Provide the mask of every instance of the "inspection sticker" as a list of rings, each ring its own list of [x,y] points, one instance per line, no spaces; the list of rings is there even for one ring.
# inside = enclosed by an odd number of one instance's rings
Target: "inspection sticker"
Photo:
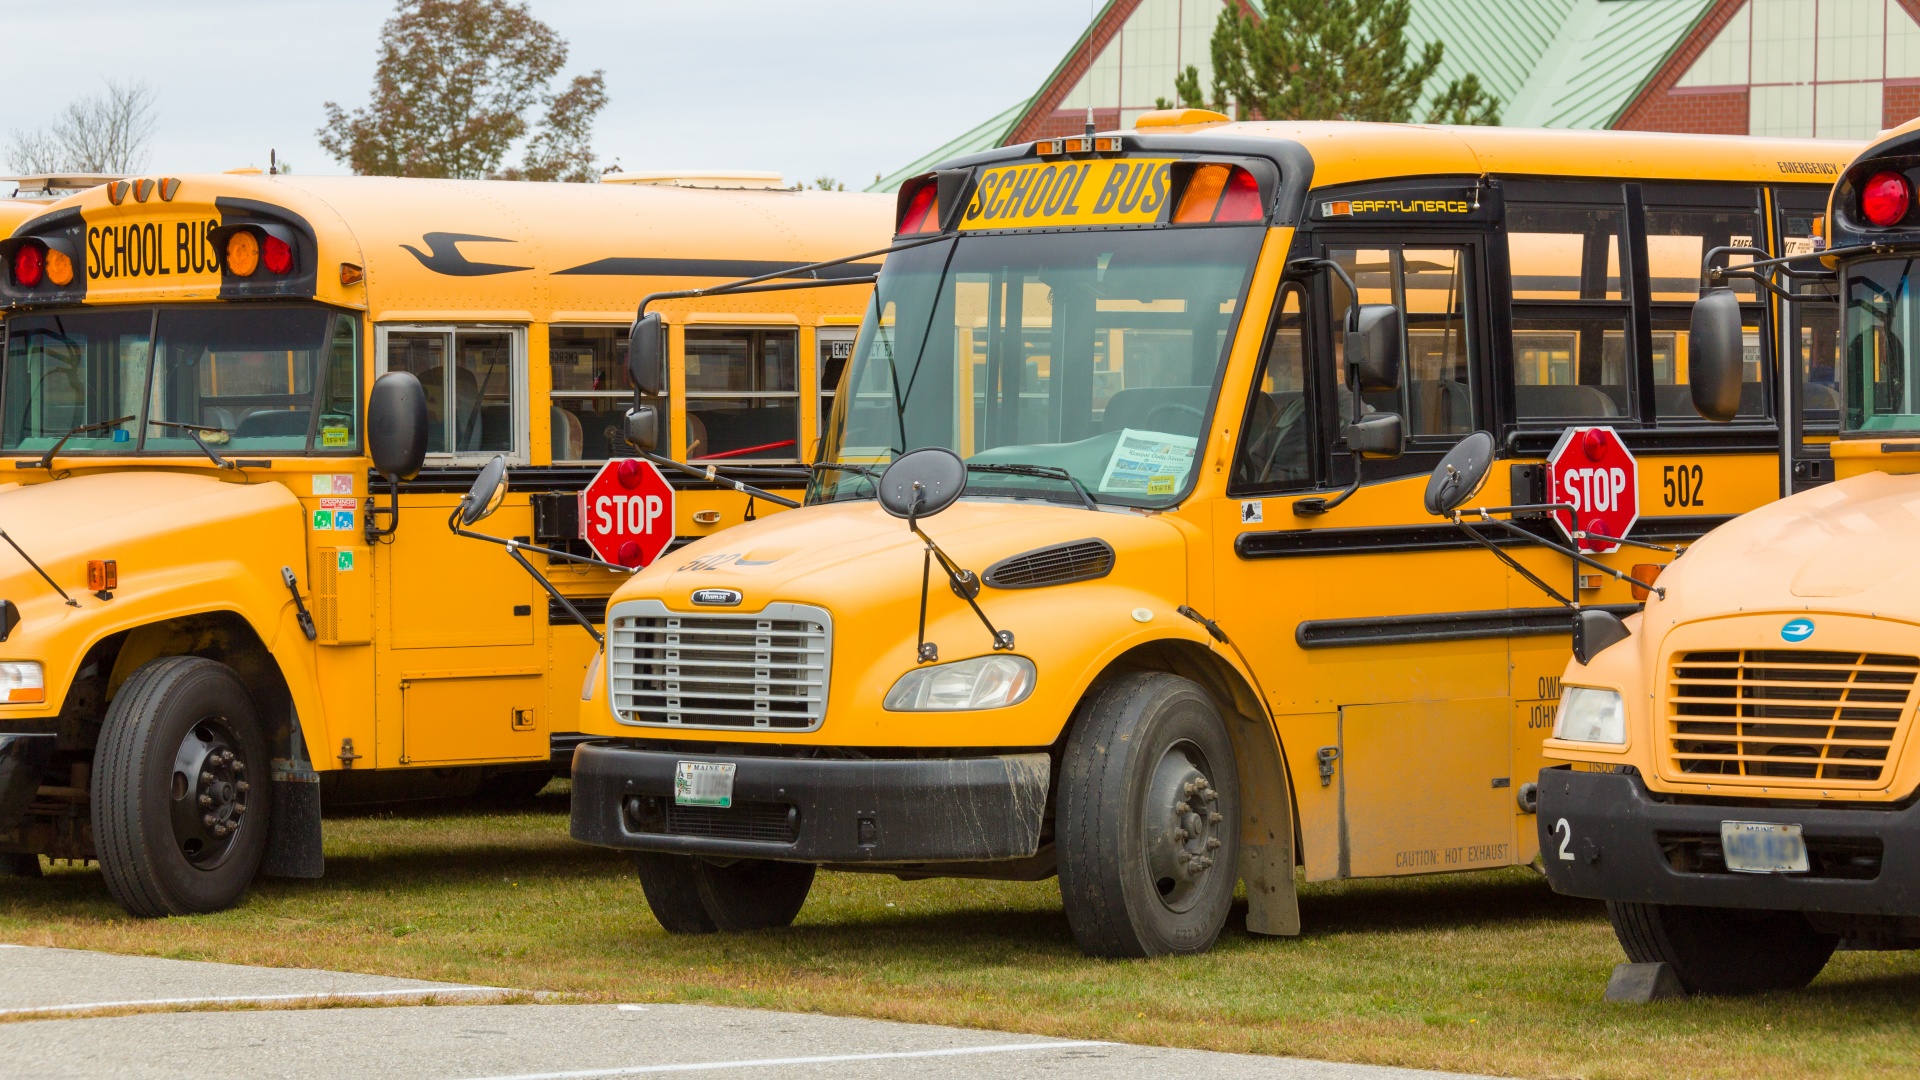
[[[730,762],[680,761],[676,765],[674,784],[674,798],[676,805],[730,808],[736,765]]]

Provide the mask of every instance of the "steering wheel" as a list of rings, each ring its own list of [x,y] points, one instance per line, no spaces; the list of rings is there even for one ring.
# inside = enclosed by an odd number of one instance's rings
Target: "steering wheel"
[[[1196,422],[1196,428],[1204,419],[1204,414],[1197,408],[1178,402],[1163,402],[1156,405],[1146,413],[1142,420],[1143,425],[1149,428],[1153,428],[1152,419],[1163,411],[1172,411],[1190,414]]]

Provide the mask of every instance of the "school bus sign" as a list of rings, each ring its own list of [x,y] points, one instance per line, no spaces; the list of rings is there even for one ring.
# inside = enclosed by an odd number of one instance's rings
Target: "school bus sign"
[[[1566,429],[1546,462],[1548,501],[1571,505],[1578,513],[1579,531],[1625,538],[1639,516],[1637,462],[1612,427]],[[1603,554],[1617,550],[1621,545],[1574,536],[1573,514],[1558,510],[1553,516],[1570,540],[1577,540],[1581,551]]]

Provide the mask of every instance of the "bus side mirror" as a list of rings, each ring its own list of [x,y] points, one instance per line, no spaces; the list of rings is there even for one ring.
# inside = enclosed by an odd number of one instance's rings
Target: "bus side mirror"
[[[459,506],[459,517],[463,526],[470,526],[495,512],[503,501],[508,490],[507,473],[504,457],[496,454],[493,459],[481,470],[467,495],[463,497]]]
[[[1403,445],[1403,422],[1400,414],[1380,412],[1368,415],[1348,426],[1345,435],[1345,441],[1349,449],[1359,457],[1371,459],[1391,459],[1401,456]]]
[[[659,415],[655,405],[641,404],[625,413],[624,435],[627,442],[640,450],[651,452],[659,446]]]
[[[413,479],[422,467],[427,450],[429,427],[428,409],[424,389],[416,376],[406,371],[391,371],[376,379],[371,390],[367,424],[369,449],[376,471],[391,483]]]
[[[1739,411],[1745,358],[1742,319],[1738,297],[1729,289],[1722,287],[1708,290],[1695,303],[1691,316],[1688,348],[1689,386],[1693,406],[1701,416],[1711,421],[1724,423],[1733,420]]]
[[[629,378],[641,396],[656,397],[665,392],[665,326],[659,314],[649,313],[635,321],[631,326],[627,360]]]
[[[1361,304],[1348,309],[1345,337],[1345,354],[1355,391],[1397,390],[1400,386],[1404,343],[1401,314],[1396,306],[1388,304]]]

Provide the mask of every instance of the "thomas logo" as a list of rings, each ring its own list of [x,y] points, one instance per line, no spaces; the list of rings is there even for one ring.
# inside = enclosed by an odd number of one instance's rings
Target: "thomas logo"
[[[742,594],[736,590],[716,588],[704,588],[693,591],[691,599],[694,604],[708,606],[738,606],[742,601]]]
[[[1781,635],[1784,640],[1793,643],[1805,641],[1814,633],[1815,625],[1811,619],[1799,618],[1787,622],[1781,629]]]

